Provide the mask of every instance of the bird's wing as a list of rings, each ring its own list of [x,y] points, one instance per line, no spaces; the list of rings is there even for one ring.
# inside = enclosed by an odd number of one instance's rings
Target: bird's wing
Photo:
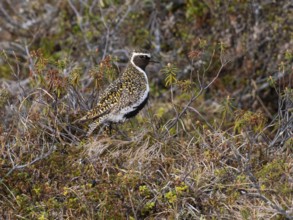
[[[119,97],[121,96],[122,88],[122,84],[119,79],[118,81],[113,82],[105,91],[101,96],[96,106],[85,114],[82,118],[79,119],[75,122],[84,122],[90,120],[95,120],[101,117],[110,113],[117,104],[119,101]]]
[[[140,84],[139,86],[136,81],[136,83],[135,83],[131,81],[129,82],[128,82],[126,88],[121,91],[123,91],[120,98],[125,101],[119,103],[119,109],[123,109],[127,107],[131,106],[138,101],[143,93],[143,91]]]

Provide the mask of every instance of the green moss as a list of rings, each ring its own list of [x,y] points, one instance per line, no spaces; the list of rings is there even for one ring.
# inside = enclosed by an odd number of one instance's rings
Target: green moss
[[[284,160],[276,159],[272,161],[263,166],[257,173],[257,177],[261,178],[262,181],[278,181],[285,171],[285,167]]]
[[[183,182],[180,182],[182,183],[178,186],[175,186],[175,190],[177,194],[177,195],[181,195],[184,193],[182,192],[187,192],[189,187]]]
[[[243,219],[247,220],[251,219],[251,210],[248,209],[248,208],[244,208],[240,210],[241,216]]]
[[[202,2],[197,0],[189,0],[187,1],[186,12],[186,17],[189,19],[193,18],[195,16],[203,16],[206,12],[207,14],[208,8],[205,3]]]
[[[10,79],[12,75],[11,72],[11,70],[8,64],[3,64],[1,65],[0,66],[0,78],[6,79]]]
[[[146,215],[153,211],[155,207],[155,202],[147,202],[142,209],[142,215]]]
[[[149,188],[145,185],[141,185],[143,186],[139,186],[139,191],[141,195],[142,196],[146,198],[150,198],[151,196],[151,192]]]
[[[251,130],[255,132],[259,132],[264,128],[266,121],[266,119],[262,113],[255,113],[248,111],[239,111],[236,117],[235,123],[234,130],[235,131],[241,132],[242,129],[247,129]]]
[[[170,191],[164,194],[164,196],[170,204],[174,205],[177,201],[177,196],[176,191],[172,190],[174,191]]]
[[[46,212],[42,212],[38,215],[37,219],[40,220],[48,220],[49,218],[48,217],[48,213]]]
[[[4,107],[5,105],[8,101],[11,96],[9,91],[5,89],[0,89],[0,108]]]

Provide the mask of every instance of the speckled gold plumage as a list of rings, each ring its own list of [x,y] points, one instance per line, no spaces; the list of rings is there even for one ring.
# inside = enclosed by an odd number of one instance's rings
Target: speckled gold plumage
[[[126,120],[127,114],[133,112],[136,108],[140,108],[139,106],[148,96],[148,81],[146,75],[144,71],[145,66],[148,64],[148,60],[144,60],[147,62],[142,65],[135,59],[133,61],[133,54],[131,60],[128,64],[125,70],[119,78],[111,84],[109,86],[101,95],[98,102],[94,108],[87,112],[85,116],[84,116],[78,120],[80,122],[90,120],[94,122],[90,124],[90,128],[87,135],[90,135],[96,127],[103,123],[107,124],[113,122],[122,122]],[[133,65],[137,61],[138,66]],[[141,68],[137,67],[140,65],[141,65]]]

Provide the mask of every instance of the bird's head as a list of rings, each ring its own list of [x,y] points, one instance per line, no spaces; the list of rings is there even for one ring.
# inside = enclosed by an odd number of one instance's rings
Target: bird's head
[[[131,60],[132,64],[133,64],[142,69],[143,70],[145,70],[146,67],[149,63],[151,59],[151,54],[146,52],[140,52],[134,51],[133,53],[132,51]]]

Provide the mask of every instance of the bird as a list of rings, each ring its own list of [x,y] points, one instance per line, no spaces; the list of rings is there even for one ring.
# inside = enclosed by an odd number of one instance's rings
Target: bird
[[[102,125],[109,126],[113,123],[122,123],[138,114],[144,107],[147,103],[149,96],[149,91],[150,91],[148,79],[145,69],[148,64],[152,62],[150,53],[143,51],[133,51],[124,72],[102,92],[96,104],[92,109],[85,113],[86,114],[77,121],[79,122],[92,121],[89,126],[86,136],[90,136],[97,127]]]

